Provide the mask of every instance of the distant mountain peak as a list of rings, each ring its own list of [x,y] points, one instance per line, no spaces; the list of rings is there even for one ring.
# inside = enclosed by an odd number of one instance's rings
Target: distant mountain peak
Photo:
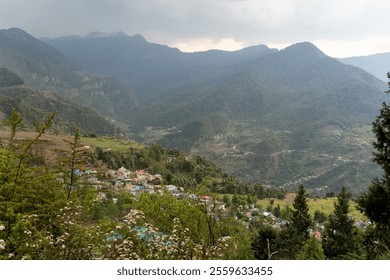
[[[294,44],[280,51],[283,52],[289,53],[297,55],[302,55],[306,56],[309,55],[326,56],[326,54],[322,52],[319,48],[312,43],[310,42],[301,42]]]
[[[146,39],[140,34],[136,34],[130,37],[132,38],[132,39],[136,41],[142,42],[146,42]]]
[[[0,30],[0,34],[2,34],[14,39],[26,41],[25,40],[35,39],[35,38],[20,28],[14,27],[9,29],[4,29]]]

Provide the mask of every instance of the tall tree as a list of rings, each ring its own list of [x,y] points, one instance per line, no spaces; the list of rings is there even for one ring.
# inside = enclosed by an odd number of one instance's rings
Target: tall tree
[[[297,234],[302,237],[305,242],[309,237],[309,229],[312,225],[312,220],[309,213],[309,208],[307,202],[308,196],[303,185],[301,185],[298,190],[297,194],[294,200],[293,206],[294,210],[293,209],[292,225]]]
[[[373,161],[380,165],[384,173],[381,179],[377,178],[373,180],[367,191],[360,196],[357,201],[359,210],[367,216],[374,224],[374,226],[367,238],[368,249],[371,250],[370,257],[374,258],[382,254],[390,254],[390,105],[384,102],[379,115],[373,123],[373,127],[372,129],[376,138],[376,139],[373,143],[374,150],[375,149]],[[390,72],[387,75],[390,80]],[[388,82],[389,88],[390,86],[390,82]],[[389,89],[386,93],[390,93]]]
[[[329,259],[352,259],[360,258],[362,254],[361,243],[362,243],[361,236],[354,224],[354,219],[348,215],[350,211],[349,204],[349,195],[345,187],[343,187],[334,204],[334,212],[329,217],[328,221],[325,225],[325,231],[323,243],[325,254]]]

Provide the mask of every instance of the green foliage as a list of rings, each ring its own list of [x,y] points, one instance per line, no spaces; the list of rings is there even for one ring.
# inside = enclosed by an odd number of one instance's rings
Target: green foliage
[[[301,252],[303,246],[309,237],[309,230],[313,223],[309,213],[309,210],[307,202],[308,196],[303,185],[301,185],[298,190],[298,191],[294,200],[292,214],[291,223],[288,224],[287,227],[283,228],[279,236],[278,243],[280,254],[277,256],[283,259],[295,259],[297,255]]]
[[[349,208],[349,195],[344,187],[343,187],[340,193],[337,197],[337,201],[335,203],[335,209],[333,214],[329,216],[328,220],[325,226],[324,241],[323,245],[326,257],[330,259],[342,259],[349,255],[362,256],[362,237],[360,233],[354,225],[354,219],[349,216],[350,209]]]
[[[0,88],[5,87],[16,86],[24,84],[24,83],[23,79],[16,74],[12,72],[7,69],[2,67],[1,69],[0,67]]]
[[[9,119],[4,120],[3,123],[5,126],[9,127],[11,131],[10,140],[10,145],[13,145],[14,138],[16,133],[16,130],[20,127],[22,122],[22,118],[15,108],[13,108],[10,115]]]
[[[367,191],[360,196],[357,200],[359,210],[367,216],[374,224],[374,228],[369,231],[370,233],[366,243],[370,258],[375,258],[378,256],[388,253],[390,246],[390,240],[388,237],[390,234],[390,152],[389,148],[390,142],[390,106],[384,102],[379,114],[373,123],[373,130],[376,139],[373,144],[376,151],[374,153],[374,161],[383,169],[383,178],[373,180]],[[390,72],[387,75],[390,80]],[[390,90],[386,92],[390,94]]]
[[[254,251],[254,255],[256,259],[263,260],[267,260],[272,259],[273,255],[277,254],[277,245],[276,241],[279,235],[278,231],[273,228],[269,225],[262,225],[259,229],[255,238],[253,242],[252,247]]]
[[[0,259],[249,259],[253,258],[251,247],[252,235],[240,222],[218,212],[215,206],[202,204],[196,199],[185,199],[179,200],[171,194],[143,194],[139,197],[135,197],[124,191],[118,193],[110,191],[105,192],[104,198],[98,197],[97,192],[86,184],[79,184],[72,173],[60,172],[66,176],[61,181],[57,180],[58,174],[41,166],[30,166],[28,159],[28,152],[39,140],[51,123],[51,117],[41,125],[36,125],[37,136],[31,140],[0,148]],[[74,171],[85,160],[83,152],[80,148],[80,131],[76,128],[73,139],[69,141],[70,152],[62,151],[64,157],[59,159],[62,170]],[[142,157],[158,160],[165,160],[168,156],[164,150],[156,146],[141,152]],[[176,151],[168,154],[181,157],[181,153]],[[69,185],[73,186],[77,191],[70,193]],[[183,165],[183,169],[189,172],[188,166]],[[208,192],[207,187],[201,192]],[[196,159],[198,163],[203,159]]]
[[[297,255],[297,259],[300,260],[326,260],[325,256],[324,251],[320,242],[313,237],[310,237],[304,244],[302,249],[300,253]]]
[[[9,88],[0,88],[0,111],[8,117],[13,107],[17,108],[19,114],[23,117],[24,121],[23,125],[30,128],[32,122],[38,122],[53,112],[56,112],[56,119],[53,128],[60,132],[71,133],[75,124],[79,123],[82,132],[86,134],[90,133],[94,133],[98,135],[113,135],[115,130],[114,125],[105,120],[103,117],[90,109],[85,107],[81,107],[79,103],[72,103],[61,98],[53,93],[38,91],[27,86],[17,86]]]
[[[327,219],[328,218],[326,214],[323,212],[319,210],[316,210],[314,213],[313,219],[318,223],[324,223]]]
[[[4,230],[0,235],[1,239],[5,242],[5,249],[0,258],[30,258],[39,257],[40,252],[34,253],[34,248],[38,248],[43,241],[44,243],[42,230],[53,224],[58,210],[64,203],[64,193],[55,176],[42,166],[30,166],[29,163],[30,156],[29,152],[31,148],[39,142],[40,138],[45,131],[50,126],[54,116],[49,116],[47,120],[41,124],[35,124],[36,130],[36,137],[24,143],[17,143],[13,141],[16,133],[17,123],[20,123],[15,110],[10,119],[6,123],[11,127],[11,133],[9,146],[2,148],[0,162],[0,223],[4,226]]]
[[[307,240],[309,233],[309,229],[312,225],[312,220],[310,216],[307,202],[308,196],[303,185],[302,184],[299,188],[293,204],[293,212],[292,221],[291,225],[295,230],[297,234]]]
[[[390,106],[384,102],[381,109],[379,114],[376,119],[373,123],[373,131],[375,135],[376,140],[374,141],[373,146],[376,151],[374,153],[374,161],[383,169],[385,179],[388,180],[390,179],[390,156],[388,150],[388,146],[390,133],[388,129],[390,126]]]

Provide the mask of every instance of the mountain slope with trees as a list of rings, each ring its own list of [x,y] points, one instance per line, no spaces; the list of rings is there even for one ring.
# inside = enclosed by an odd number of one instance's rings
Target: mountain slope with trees
[[[115,126],[105,120],[102,116],[95,113],[92,109],[80,106],[67,100],[62,99],[56,95],[48,91],[38,91],[24,84],[23,79],[16,74],[4,68],[0,68],[0,117],[2,114],[2,119],[9,117],[13,108],[17,109],[26,121],[24,124],[27,128],[33,122],[37,123],[46,116],[54,112],[56,113],[56,120],[53,126],[57,131],[70,133],[75,125],[79,124],[83,133],[87,134],[106,135],[114,135],[115,131]]]
[[[390,70],[389,64],[390,66],[390,53],[380,53],[366,56],[360,56],[341,58],[340,61],[346,64],[352,65],[361,68],[375,76],[379,79],[383,81],[387,81],[386,73]]]
[[[54,93],[63,98],[94,109],[99,114],[120,120],[126,120],[129,115],[125,113],[137,104],[137,99],[131,91],[122,83],[112,78],[91,75],[82,70],[66,56],[51,46],[37,39],[20,29],[16,28],[12,28],[7,30],[0,30],[0,67],[4,67],[17,74],[27,83],[35,88],[42,90],[49,90]]]
[[[193,53],[184,53],[175,48],[148,42],[140,34],[129,36],[123,33],[117,33],[106,35],[95,32],[82,36],[71,36],[56,38],[42,38],[42,40],[59,50],[73,60],[79,67],[92,73],[116,78],[132,87],[139,98],[143,100],[155,98],[162,94],[161,90],[169,87],[173,84],[182,84],[188,81],[205,78],[211,70],[223,67],[261,56],[274,51],[263,45],[252,47],[235,52],[230,52],[215,50]]]

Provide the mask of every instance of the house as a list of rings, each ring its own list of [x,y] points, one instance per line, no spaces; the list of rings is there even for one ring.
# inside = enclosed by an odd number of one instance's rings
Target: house
[[[197,198],[198,197],[194,194],[190,194],[187,196],[191,199],[192,199],[196,200]]]
[[[212,199],[210,196],[201,196],[200,199],[200,203],[205,204],[210,204]]]
[[[123,182],[119,179],[118,179],[114,181],[114,187],[123,187],[124,186]]]
[[[263,216],[267,218],[270,217],[272,217],[273,216],[271,212],[263,212]]]
[[[321,241],[322,241],[322,237],[321,232],[317,231],[316,231],[312,233],[312,235],[316,240]]]
[[[86,175],[90,175],[93,174],[93,171],[89,169],[90,170],[86,170],[85,173]]]
[[[125,168],[123,167],[122,167],[117,170],[115,176],[116,174],[116,178],[124,179],[128,179],[129,175],[130,177],[131,172]]]
[[[176,193],[178,192],[178,188],[174,185],[167,185],[166,187],[167,191],[171,192],[172,193]]]
[[[72,171],[74,172],[73,173],[78,176],[80,177],[84,174],[83,171],[79,170],[80,169],[76,169]]]
[[[145,175],[145,170],[136,170],[136,175],[138,176],[139,175],[140,176]]]

